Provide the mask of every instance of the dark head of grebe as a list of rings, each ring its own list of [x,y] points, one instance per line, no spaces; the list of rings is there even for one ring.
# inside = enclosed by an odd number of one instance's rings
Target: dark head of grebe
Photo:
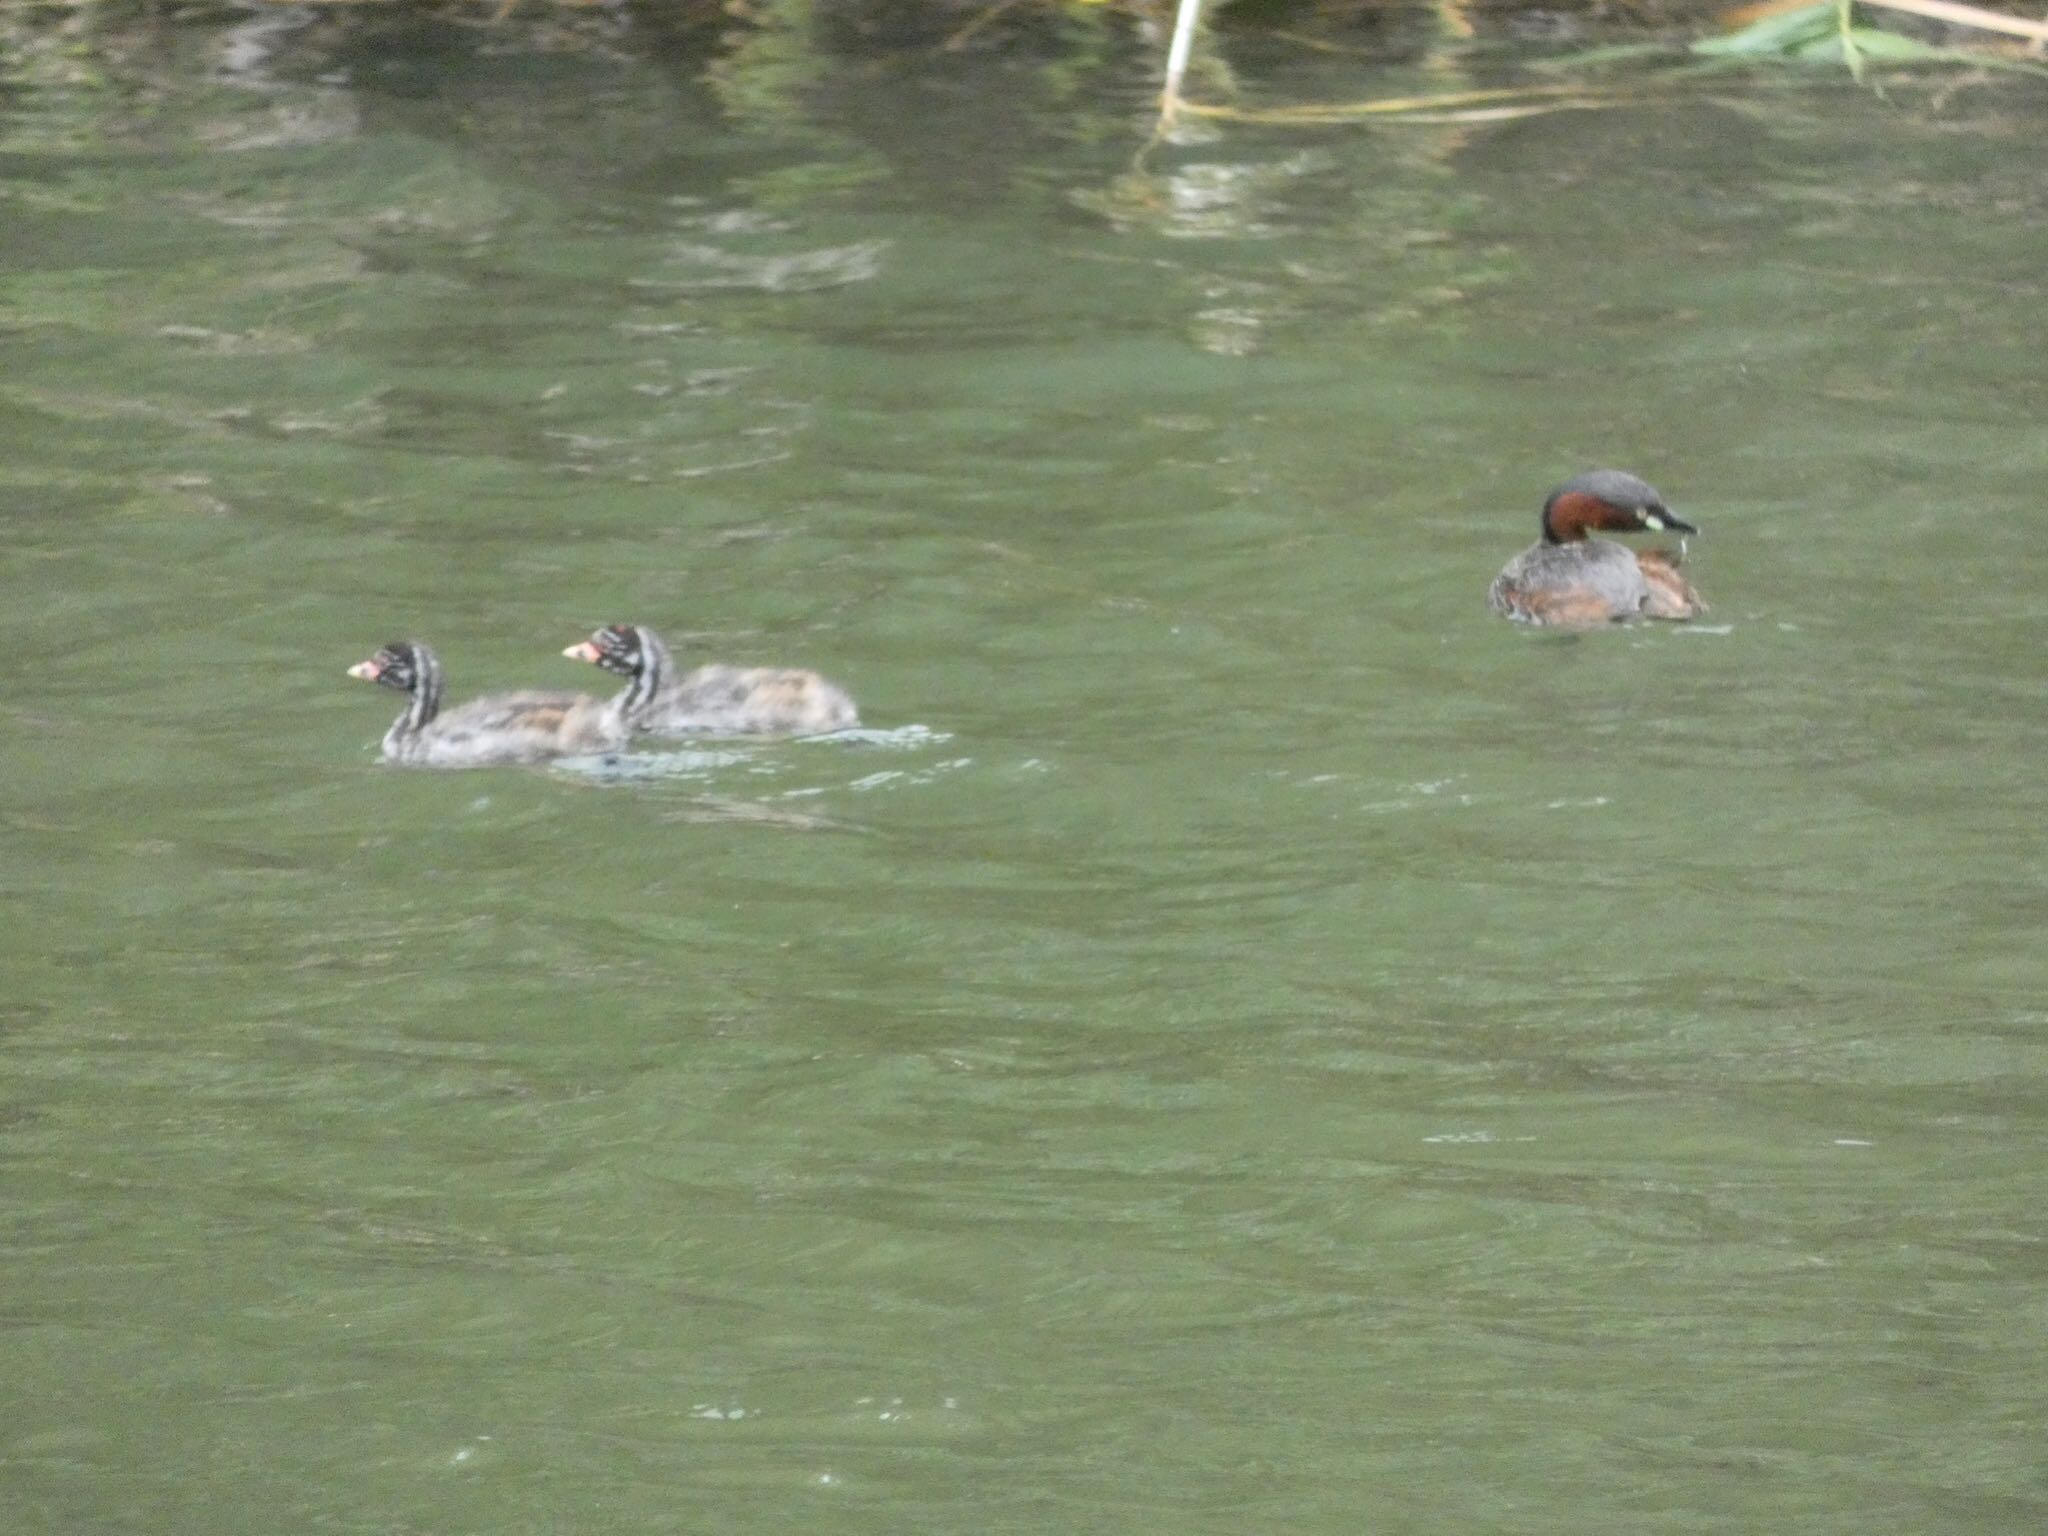
[[[1662,530],[1695,535],[1699,528],[1673,514],[1658,491],[1644,480],[1619,470],[1599,469],[1576,476],[1556,488],[1545,501],[1542,511],[1542,535],[1544,543],[1565,544],[1588,538],[1594,531],[1626,533]]]
[[[441,679],[439,663],[431,649],[418,641],[392,641],[379,648],[373,657],[348,669],[349,675],[417,696],[426,709],[424,719],[430,719],[439,702]]]
[[[669,684],[673,666],[665,643],[652,631],[633,624],[613,624],[595,631],[588,640],[565,648],[562,655],[592,664],[627,681],[627,686],[615,701],[618,719],[629,724],[637,722]]]
[[[562,655],[594,664],[615,675],[630,678],[642,668],[642,643],[640,631],[635,626],[620,624],[607,626],[596,631],[589,640],[565,648]]]

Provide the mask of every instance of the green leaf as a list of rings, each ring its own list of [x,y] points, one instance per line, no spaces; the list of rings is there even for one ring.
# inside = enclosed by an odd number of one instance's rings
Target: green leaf
[[[1836,6],[1830,0],[1768,17],[1736,33],[1693,43],[1693,52],[1708,55],[1761,56],[1792,53],[1820,39],[1834,39],[1838,34]]]

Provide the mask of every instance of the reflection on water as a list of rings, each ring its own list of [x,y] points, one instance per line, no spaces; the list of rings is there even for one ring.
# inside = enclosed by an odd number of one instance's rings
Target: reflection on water
[[[951,741],[951,734],[913,724],[894,728],[857,728],[794,739],[720,737],[719,748],[657,746],[653,737],[629,749],[597,755],[555,759],[549,766],[555,771],[607,782],[627,783],[650,780],[715,778],[727,769],[754,776],[777,776],[805,767],[836,767],[843,761],[864,764],[866,752],[922,753]],[[852,779],[847,787],[857,790],[882,782],[924,782],[934,773],[966,766],[971,759],[958,759],[922,769],[873,771]],[[834,748],[854,752],[850,760],[823,756]],[[824,793],[819,787],[783,791],[788,795]]]
[[[2012,303],[2042,288],[2038,101],[2021,82],[1723,93],[1486,127],[1207,128],[1138,159],[1155,63],[1108,7],[1033,8],[864,33],[855,13],[772,1],[739,18],[627,7],[431,18],[387,8],[0,11],[0,512],[7,524],[0,688],[0,1154],[8,1164],[0,1257],[0,1510],[13,1530],[314,1529],[673,1529],[679,1488],[721,1528],[1355,1530],[1363,1506],[1399,1530],[2012,1532],[2041,1526],[2037,1175],[2043,1131],[2037,651],[2041,350]],[[711,657],[823,668],[885,724],[819,740],[652,742],[539,770],[391,772],[342,666],[394,632],[443,642],[458,694],[588,681],[555,653],[618,615],[645,615]],[[1530,536],[1544,490],[1592,462],[1645,472],[1709,531],[1693,547],[1712,623],[1575,636],[1524,633],[1484,611],[1486,581]],[[1449,47],[1422,11],[1376,16],[1336,54],[1228,28],[1218,39],[1252,98],[1330,101],[1521,78],[1516,50]]]
[[[1214,141],[1203,150],[1162,156],[1173,164],[1156,172],[1135,172],[1115,178],[1106,190],[1084,189],[1076,194],[1076,203],[1131,231],[1152,230],[1174,237],[1198,239],[1269,239],[1300,228],[1291,220],[1305,179],[1334,173],[1337,168],[1331,156],[1317,150],[1249,160],[1227,158],[1241,152]]]
[[[852,246],[772,255],[734,253],[699,244],[677,244],[665,255],[663,276],[634,279],[635,287],[683,292],[721,288],[751,288],[770,293],[815,291],[869,280],[879,273],[884,248],[881,242],[867,242]]]

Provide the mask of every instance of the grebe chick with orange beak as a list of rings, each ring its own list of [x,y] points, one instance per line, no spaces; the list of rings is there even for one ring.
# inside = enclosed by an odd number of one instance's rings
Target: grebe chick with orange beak
[[[667,646],[655,632],[644,626],[621,624],[597,630],[589,640],[566,648],[563,655],[593,664],[628,681],[614,702],[630,729],[659,734],[814,735],[852,728],[859,723],[854,701],[840,688],[811,670],[704,665],[678,677]]]
[[[621,745],[630,733],[616,704],[580,692],[524,691],[479,697],[442,713],[442,669],[431,648],[417,641],[395,641],[382,647],[373,657],[350,668],[349,675],[408,693],[409,705],[386,734],[381,747],[386,760],[411,766],[458,767],[535,762],[565,755],[601,751]]]

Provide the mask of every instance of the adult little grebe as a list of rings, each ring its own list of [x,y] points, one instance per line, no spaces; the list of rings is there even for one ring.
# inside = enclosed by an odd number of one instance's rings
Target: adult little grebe
[[[587,641],[566,648],[562,653],[628,679],[628,685],[614,701],[630,728],[660,734],[810,735],[851,728],[859,723],[854,702],[842,689],[810,670],[705,665],[675,678],[670,651],[658,635],[647,627],[621,624],[600,629]]]
[[[618,705],[579,692],[527,691],[483,696],[441,714],[442,670],[433,650],[418,641],[399,641],[383,646],[374,657],[350,668],[349,675],[409,693],[409,705],[383,738],[382,753],[390,761],[414,766],[461,767],[538,761],[562,755],[603,750],[621,744],[629,733]]]
[[[1614,541],[1591,537],[1593,529],[1610,532],[1668,531],[1696,534],[1699,529],[1672,514],[1655,488],[1631,474],[1605,469],[1578,475],[1553,491],[1542,508],[1542,539],[1509,562],[1493,582],[1487,598],[1492,609],[1518,621],[1552,626],[1585,626],[1638,617],[1685,620],[1706,612],[1706,606],[1678,569],[1678,558],[1659,550],[1636,551]]]

